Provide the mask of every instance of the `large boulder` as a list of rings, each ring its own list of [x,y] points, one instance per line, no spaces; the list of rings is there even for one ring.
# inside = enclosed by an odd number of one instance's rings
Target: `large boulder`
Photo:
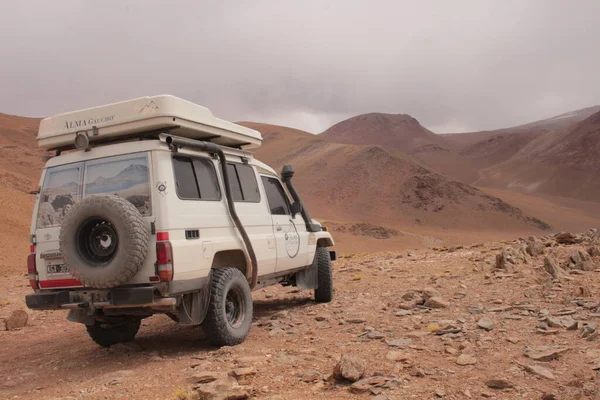
[[[6,330],[15,330],[23,328],[27,325],[28,319],[28,315],[26,311],[22,310],[15,310],[4,320]]]
[[[536,257],[540,255],[544,254],[545,249],[545,245],[542,242],[542,241],[537,238],[533,236],[527,239],[529,240],[527,241],[526,250],[527,254],[533,257]]]
[[[564,231],[566,232],[561,232],[556,234],[555,236],[555,240],[558,244],[569,245],[579,243],[582,241],[582,238],[575,235],[569,232]]]
[[[554,258],[550,257],[545,257],[544,260],[544,269],[555,279],[561,279],[566,274],[562,268],[559,265]]]
[[[353,382],[355,382],[364,377],[366,368],[366,362],[360,357],[349,354],[343,354],[338,363],[335,365],[333,373],[334,378],[338,380],[347,380]]]
[[[573,249],[569,258],[567,261],[567,267],[573,269],[585,271],[593,271],[596,267],[589,253],[580,248],[576,248],[578,249]]]

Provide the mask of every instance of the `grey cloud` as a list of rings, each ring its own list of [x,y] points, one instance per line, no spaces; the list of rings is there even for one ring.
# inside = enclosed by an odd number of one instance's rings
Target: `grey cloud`
[[[458,1],[322,1],[288,2],[272,1],[173,2],[159,1],[87,2],[65,1],[7,1],[0,3],[0,112],[32,116],[43,116],[143,95],[170,93],[210,107],[217,116],[234,120],[252,120],[287,125],[318,133],[337,121],[363,112],[409,113],[436,132],[490,129],[523,123],[600,103],[600,53],[596,42],[600,34],[600,1],[582,0],[573,3],[560,0]]]

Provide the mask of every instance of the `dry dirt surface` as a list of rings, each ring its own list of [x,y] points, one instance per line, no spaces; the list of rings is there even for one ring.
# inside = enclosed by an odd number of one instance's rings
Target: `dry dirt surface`
[[[592,231],[579,235],[565,234],[453,248],[439,247],[432,250],[344,255],[334,265],[335,300],[328,304],[315,304],[309,291],[277,286],[255,292],[255,316],[249,339],[239,346],[219,349],[208,347],[199,328],[178,326],[163,315],[146,319],[135,341],[103,349],[88,339],[83,326],[65,321],[65,311],[29,312],[27,326],[0,332],[0,398],[29,399],[182,399],[217,398],[298,399],[453,399],[484,398],[507,399],[600,399],[599,381],[600,353],[597,325],[600,320],[600,234]],[[10,276],[0,280],[0,317],[9,317],[15,310],[24,310],[23,296],[29,292],[24,275]]]

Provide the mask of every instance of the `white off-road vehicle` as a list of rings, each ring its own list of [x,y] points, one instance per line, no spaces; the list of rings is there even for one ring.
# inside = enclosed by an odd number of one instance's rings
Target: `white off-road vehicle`
[[[285,165],[280,176],[271,168],[255,159],[247,150],[261,146],[262,135],[254,130],[215,118],[208,109],[172,96],[165,95],[142,98],[58,115],[41,121],[37,139],[39,146],[56,154],[48,160],[42,174],[32,219],[28,268],[30,284],[36,292],[26,296],[26,305],[32,309],[69,309],[68,320],[85,324],[92,339],[102,347],[133,340],[143,318],[156,314],[166,314],[179,324],[203,326],[206,337],[213,345],[234,345],[246,340],[251,325],[253,312],[251,290],[280,283],[313,290],[316,302],[330,302],[333,294],[331,262],[336,253],[327,249],[335,244],[326,228],[310,218],[292,183],[293,169]]]

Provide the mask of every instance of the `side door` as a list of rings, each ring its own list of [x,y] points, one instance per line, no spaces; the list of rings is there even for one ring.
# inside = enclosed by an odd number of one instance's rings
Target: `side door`
[[[269,275],[275,272],[276,264],[276,245],[273,234],[271,217],[267,210],[266,199],[261,198],[257,173],[252,165],[239,162],[227,161],[228,176],[236,211],[250,239],[257,258],[259,276]],[[235,229],[232,233],[241,246],[244,246],[239,233]]]
[[[277,256],[276,271],[279,272],[305,266],[309,264],[308,259],[308,255],[306,251],[308,238],[305,223],[299,215],[292,217],[290,210],[290,203],[288,198],[279,179],[273,176],[268,176],[262,175],[261,180],[264,187],[273,224],[273,233],[275,237],[277,252]]]

